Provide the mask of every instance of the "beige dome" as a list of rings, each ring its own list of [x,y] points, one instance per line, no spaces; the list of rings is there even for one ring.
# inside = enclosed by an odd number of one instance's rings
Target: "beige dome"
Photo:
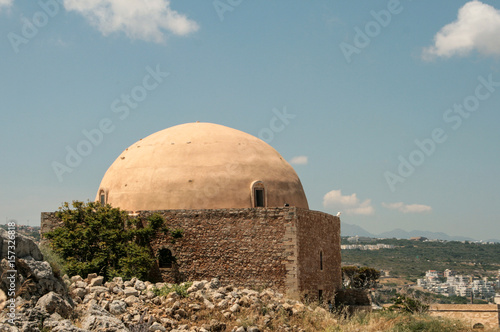
[[[244,132],[223,126],[209,123],[190,123],[172,127],[155,133],[135,143],[121,153],[104,175],[97,194],[96,199],[128,211],[180,209],[246,208],[259,206],[274,207],[282,207],[286,203],[292,206],[308,208],[307,200],[300,181],[295,171],[274,148],[261,140]]]

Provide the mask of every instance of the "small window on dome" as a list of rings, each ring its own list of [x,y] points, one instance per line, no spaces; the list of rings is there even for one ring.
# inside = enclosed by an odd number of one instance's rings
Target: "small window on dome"
[[[255,192],[255,207],[264,207],[264,190],[262,189],[256,189]]]
[[[320,251],[320,269],[322,272],[323,268],[323,253],[324,252]]]
[[[104,206],[106,203],[106,195],[103,189],[102,191],[101,189],[100,194],[100,204]]]
[[[253,207],[266,207],[266,198],[264,184],[260,181],[255,181],[252,185],[252,195]]]

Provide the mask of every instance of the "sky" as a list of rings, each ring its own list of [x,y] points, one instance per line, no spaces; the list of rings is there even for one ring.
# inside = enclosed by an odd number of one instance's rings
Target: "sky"
[[[311,209],[341,215],[342,222],[358,225],[375,234],[399,228],[409,231],[417,229],[471,237],[480,240],[500,237],[500,178],[498,174],[500,159],[500,4],[496,1],[419,0],[302,1],[296,0],[263,1],[231,0],[202,1],[156,0],[40,0],[36,1],[0,0],[0,152],[0,222],[15,219],[21,224],[39,225],[41,211],[56,211],[63,201],[93,200],[105,171],[125,148],[152,133],[179,124],[198,121],[221,124],[252,134],[268,142],[292,164],[302,181]]]

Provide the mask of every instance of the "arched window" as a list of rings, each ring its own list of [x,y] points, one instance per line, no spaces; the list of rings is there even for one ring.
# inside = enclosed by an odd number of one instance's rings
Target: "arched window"
[[[158,260],[159,268],[172,268],[173,263],[175,262],[175,258],[172,254],[171,250],[170,250],[166,248],[163,248],[159,250]]]
[[[266,207],[266,194],[263,182],[261,181],[256,181],[252,183],[252,189],[251,187],[252,193],[252,203],[253,207]]]
[[[99,200],[101,205],[105,205],[106,203],[106,194],[104,190],[100,190],[99,196]]]
[[[477,323],[473,325],[473,329],[479,330],[483,330],[484,329],[484,325],[481,323]]]

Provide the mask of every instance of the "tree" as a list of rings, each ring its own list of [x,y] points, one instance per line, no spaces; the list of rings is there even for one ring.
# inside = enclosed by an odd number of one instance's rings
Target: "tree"
[[[343,284],[345,288],[350,289],[366,289],[374,287],[380,277],[380,271],[373,268],[367,267],[363,267],[359,268],[355,266],[343,266],[342,269],[342,274]]]
[[[393,299],[394,303],[389,309],[392,310],[405,312],[413,314],[416,313],[422,313],[428,310],[429,306],[423,303],[419,300],[411,296],[397,293]]]
[[[125,211],[95,202],[85,203],[73,200],[72,209],[67,202],[56,212],[56,216],[62,221],[62,225],[54,230],[45,234],[50,243],[50,247],[66,262],[66,269],[70,275],[80,275],[84,276],[91,272],[104,276],[106,280],[116,276],[120,276],[128,279],[133,277],[146,278],[155,261],[154,257],[149,245],[150,241],[161,231],[168,235],[170,231],[165,227],[163,218],[159,215],[155,214],[149,217],[144,224],[140,219],[129,216]]]

